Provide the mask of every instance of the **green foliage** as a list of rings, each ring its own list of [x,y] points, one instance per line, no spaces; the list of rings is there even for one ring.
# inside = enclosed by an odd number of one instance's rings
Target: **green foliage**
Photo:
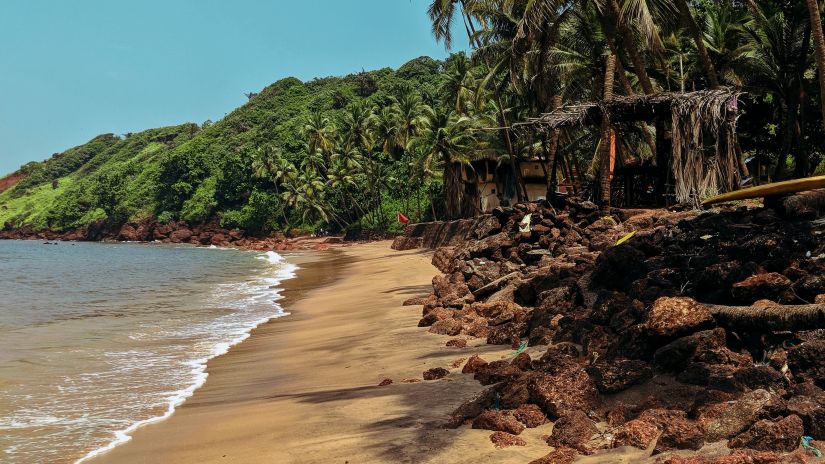
[[[210,218],[218,204],[216,197],[217,178],[211,177],[203,181],[197,189],[192,197],[184,202],[181,211],[180,218],[185,221],[191,223],[202,223]]]
[[[434,102],[442,83],[443,63],[423,56],[404,65],[398,71],[384,69],[304,82],[290,77],[269,85],[220,121],[166,127],[118,136],[106,134],[38,163],[29,163],[16,173],[27,175],[18,185],[0,194],[0,224],[66,230],[105,220],[112,228],[128,221],[154,215],[161,222],[180,220],[195,224],[218,218],[227,227],[237,227],[256,234],[281,229],[340,229],[369,214],[368,227],[385,227],[396,220],[390,208],[424,182],[425,175],[409,167],[417,155],[406,152],[406,145],[422,133],[426,120],[426,102]],[[388,122],[400,126],[388,129],[392,154],[381,154],[373,116],[380,108],[387,108]],[[408,176],[408,187],[390,186],[390,179]]]

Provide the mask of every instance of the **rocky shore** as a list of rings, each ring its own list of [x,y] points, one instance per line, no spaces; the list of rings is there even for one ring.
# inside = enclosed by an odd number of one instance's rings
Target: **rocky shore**
[[[462,365],[431,369],[423,375],[429,379],[441,377],[454,370],[470,375],[487,388],[458,407],[444,426],[450,428],[468,427],[490,430],[495,447],[523,446],[522,431],[553,421],[552,432],[545,437],[549,453],[530,464],[566,463],[591,454],[597,462],[608,462],[617,448],[633,447],[649,451],[649,459],[658,463],[748,463],[811,462],[817,453],[801,444],[822,449],[825,438],[825,247],[825,224],[816,221],[782,218],[773,209],[741,207],[710,211],[624,210],[601,211],[594,204],[569,202],[561,209],[535,203],[500,209],[463,227],[464,239],[436,249],[432,262],[443,273],[433,278],[431,295],[406,301],[405,305],[424,305],[419,325],[445,337],[445,346],[463,347],[477,339],[515,349],[509,358],[488,361],[475,354]],[[395,241],[394,249],[410,248],[422,244],[419,224]],[[531,359],[524,347],[544,353]]]
[[[200,246],[234,247],[260,251],[290,251],[305,250],[322,251],[343,241],[341,237],[287,237],[280,233],[267,236],[253,236],[236,229],[231,230],[223,228],[215,221],[199,225],[190,225],[180,222],[161,223],[151,218],[135,222],[129,222],[118,228],[112,229],[101,223],[68,231],[36,230],[29,227],[0,230],[0,239],[63,241],[101,241],[156,242],[178,244],[189,244]]]

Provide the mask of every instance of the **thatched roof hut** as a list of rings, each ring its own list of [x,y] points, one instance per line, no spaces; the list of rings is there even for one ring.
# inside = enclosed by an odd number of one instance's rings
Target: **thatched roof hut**
[[[675,180],[676,200],[680,202],[696,201],[698,197],[735,189],[738,177],[738,163],[736,149],[736,122],[738,115],[738,102],[741,92],[726,89],[689,92],[666,92],[650,95],[620,96],[606,102],[595,102],[567,105],[523,122],[514,124],[514,128],[547,132],[562,128],[602,124],[602,117],[607,117],[611,124],[639,121],[669,120],[671,124],[671,157],[670,162]]]

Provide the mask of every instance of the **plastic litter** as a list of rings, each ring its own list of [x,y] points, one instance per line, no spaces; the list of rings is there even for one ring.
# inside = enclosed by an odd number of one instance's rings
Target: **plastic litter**
[[[530,224],[531,226],[532,213],[527,213],[521,221],[519,227],[519,231],[522,233],[529,233],[531,230]]]
[[[800,441],[803,448],[811,454],[816,457],[822,457],[822,452],[817,448],[811,445],[812,437],[808,436],[803,436]]]

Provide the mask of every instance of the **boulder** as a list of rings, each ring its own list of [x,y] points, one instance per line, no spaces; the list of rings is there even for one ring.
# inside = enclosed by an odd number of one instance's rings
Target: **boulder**
[[[592,379],[581,368],[575,367],[560,371],[555,375],[539,372],[535,373],[527,381],[527,389],[529,393],[531,402],[538,405],[550,417],[557,418],[577,410],[591,411],[596,409],[599,403],[598,391]]]
[[[436,380],[444,377],[450,373],[447,369],[440,367],[436,367],[427,370],[423,372],[423,376],[424,380]]]
[[[749,448],[762,451],[794,451],[799,445],[800,437],[804,435],[804,429],[802,419],[798,416],[792,415],[777,421],[763,420],[757,422],[746,431],[730,440],[728,445],[732,448]]]
[[[490,439],[493,444],[497,449],[501,449],[506,448],[512,446],[526,446],[526,441],[521,438],[511,434],[505,432],[497,431],[490,435]]]
[[[463,339],[451,339],[446,342],[445,346],[447,347],[460,348],[466,348],[467,344],[467,341]]]
[[[577,451],[571,448],[558,448],[548,454],[535,460],[529,462],[529,464],[572,464],[578,455]]]
[[[802,419],[806,435],[812,436],[816,440],[825,440],[825,403],[822,398],[815,398],[811,396],[797,395],[787,400],[786,406],[789,412],[800,417]]]
[[[181,243],[188,242],[191,238],[193,234],[191,230],[186,228],[182,228],[174,231],[169,235],[169,239],[171,243]]]
[[[462,330],[462,323],[455,319],[449,318],[451,319],[445,319],[439,320],[432,324],[428,332],[441,335],[454,336],[459,335]]]
[[[662,431],[654,449],[654,453],[658,453],[666,451],[687,449],[692,450],[696,450],[701,449],[705,442],[704,431],[699,423],[685,419],[681,418],[663,422]]]
[[[493,405],[498,395],[498,391],[494,386],[477,393],[465,401],[455,410],[451,413],[450,417],[444,425],[447,428],[457,428],[463,424],[468,420],[476,417],[483,413],[485,409]]]
[[[554,423],[551,435],[547,440],[547,443],[555,448],[568,447],[575,449],[583,453],[589,453],[586,444],[599,431],[594,422],[589,418],[587,414],[580,410],[574,410],[563,416]]]
[[[631,446],[642,449],[647,449],[654,440],[656,440],[661,430],[654,424],[644,420],[634,419],[623,424],[615,431],[612,446],[614,447]]]
[[[527,324],[522,322],[510,322],[501,325],[489,328],[489,333],[487,339],[487,344],[500,345],[511,345],[519,343],[527,334]]]
[[[523,371],[532,370],[532,362],[528,353],[522,352],[515,356],[511,362],[512,365]]]
[[[478,380],[483,385],[489,385],[506,380],[510,380],[519,377],[522,371],[505,360],[499,360],[475,367],[474,379]]]
[[[714,320],[708,308],[692,299],[685,297],[663,297],[656,300],[643,323],[646,330],[650,335],[659,338],[671,338],[687,334],[713,326]]]
[[[787,300],[788,298],[787,292],[791,286],[791,281],[783,275],[776,272],[754,275],[734,284],[731,289],[731,294],[736,302],[742,304],[750,304],[758,300],[765,299],[774,301]]]
[[[590,375],[599,391],[602,393],[615,393],[626,389],[634,385],[642,383],[651,378],[653,374],[653,370],[646,362],[639,360],[620,359],[608,362],[598,362],[594,365],[586,368],[586,372]]]
[[[525,428],[509,411],[495,410],[486,410],[473,420],[472,428],[496,431],[500,431],[516,435],[520,434]]]
[[[544,424],[547,422],[546,416],[538,406],[533,404],[522,404],[512,412],[514,417],[528,428],[534,428]]]
[[[793,347],[787,352],[788,358],[788,365],[795,376],[807,377],[814,381],[820,387],[825,386],[825,340],[816,339],[805,342]]]
[[[730,438],[748,429],[752,424],[763,416],[766,409],[779,400],[777,396],[765,390],[760,389],[746,393],[739,399],[716,413],[715,417],[708,419],[699,418],[703,422],[707,440],[711,442]]]
[[[377,385],[381,387],[390,385],[393,383],[392,379],[386,378],[384,379]]]
[[[488,364],[487,362],[480,357],[474,353],[469,359],[462,369],[462,373],[475,373],[479,368]]]

